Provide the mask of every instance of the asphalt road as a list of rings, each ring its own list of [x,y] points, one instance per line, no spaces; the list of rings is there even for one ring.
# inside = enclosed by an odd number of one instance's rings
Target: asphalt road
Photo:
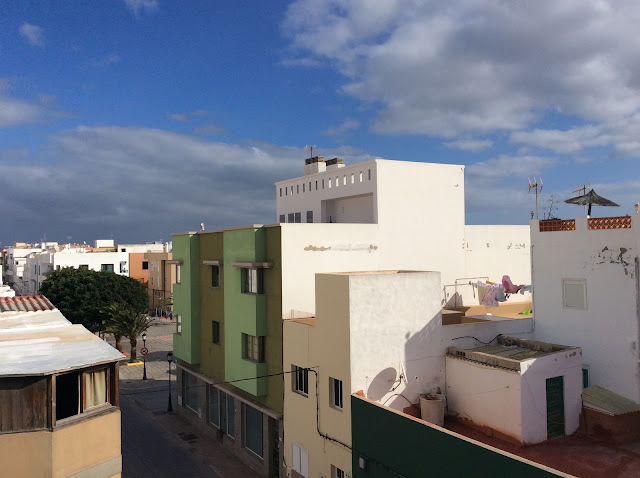
[[[182,443],[180,437],[173,435],[158,425],[143,409],[133,402],[132,398],[125,395],[121,395],[120,405],[122,417],[122,434],[123,478],[168,478],[177,477],[181,478],[202,477],[222,478],[213,469],[201,461],[188,450],[188,443]]]

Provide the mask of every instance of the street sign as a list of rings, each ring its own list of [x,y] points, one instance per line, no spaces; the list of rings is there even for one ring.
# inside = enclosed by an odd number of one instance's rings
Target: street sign
[[[140,349],[140,354],[144,356],[148,354],[148,349],[145,347],[144,347]]]

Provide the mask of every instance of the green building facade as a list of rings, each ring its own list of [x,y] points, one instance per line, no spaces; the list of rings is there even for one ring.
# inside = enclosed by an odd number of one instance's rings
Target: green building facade
[[[215,434],[228,448],[262,476],[279,476],[282,459],[279,443],[282,436],[282,418],[284,391],[282,356],[282,317],[281,232],[279,226],[253,226],[240,228],[173,235],[173,257],[180,267],[180,282],[174,286],[174,313],[179,324],[174,337],[174,353],[177,359],[180,390],[178,413],[198,426],[203,432]]]

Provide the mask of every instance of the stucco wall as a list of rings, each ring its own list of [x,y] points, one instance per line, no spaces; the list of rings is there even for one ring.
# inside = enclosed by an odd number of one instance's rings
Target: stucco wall
[[[581,346],[583,354],[583,363],[589,367],[590,384],[601,386],[640,403],[639,335],[638,322],[638,279],[635,261],[639,254],[640,234],[640,222],[637,215],[632,215],[632,229],[588,230],[587,217],[576,217],[576,231],[540,232],[538,220],[531,221],[531,237],[534,291],[533,300],[536,321],[535,338],[539,340]],[[563,279],[586,279],[587,309],[570,309],[563,306]]]
[[[448,411],[464,420],[469,420],[479,427],[488,427],[501,433],[518,442],[522,441],[522,400],[521,375],[515,371],[506,370],[446,356],[447,401]],[[546,405],[543,399],[542,406]]]
[[[198,236],[194,233],[173,235],[173,259],[182,261],[180,278],[182,282],[174,284],[173,289],[174,313],[182,315],[182,330],[180,334],[175,333],[173,337],[174,353],[177,358],[189,364],[194,365],[200,363],[200,302],[197,294],[191,294],[192,288],[199,289],[199,245]]]
[[[118,476],[121,469],[121,417],[119,409],[90,419],[83,419],[74,424],[51,431],[39,431],[23,433],[0,434],[0,463],[2,463],[2,476],[23,477],[65,477],[101,464],[106,468],[113,471],[113,475]]]

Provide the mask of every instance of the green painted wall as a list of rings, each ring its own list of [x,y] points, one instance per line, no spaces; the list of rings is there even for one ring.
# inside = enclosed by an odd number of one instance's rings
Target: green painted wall
[[[214,260],[223,261],[223,231],[199,233],[200,253],[199,265],[200,279],[200,291],[199,298],[200,302],[201,334],[200,342],[201,354],[200,372],[219,382],[224,380],[225,376],[224,369],[225,325],[224,302],[224,269],[220,266],[219,287],[212,287],[212,266],[202,264],[206,260]],[[212,324],[214,320],[220,322],[220,344],[214,344],[212,334]]]
[[[192,294],[191,290],[199,290],[200,285],[199,266],[199,239],[197,234],[188,234],[173,235],[173,260],[183,260],[181,267],[181,282],[173,285],[174,314],[182,315],[182,330],[180,334],[174,332],[174,354],[180,360],[188,364],[195,365],[200,364],[200,303],[198,294]]]
[[[477,445],[464,439],[445,433],[404,416],[359,398],[351,396],[352,427],[352,469],[354,478],[381,477],[397,478],[399,476],[433,476],[514,477],[553,477],[557,475]],[[359,469],[359,457],[367,459],[366,470]]]
[[[258,363],[243,359],[242,340],[243,334],[248,334],[256,336],[265,336],[267,331],[266,322],[266,294],[246,294],[241,292],[241,284],[242,278],[241,269],[233,266],[233,262],[247,262],[266,261],[265,240],[265,230],[261,228],[248,228],[224,231],[223,239],[224,255],[224,270],[225,284],[224,288],[225,342],[225,380],[229,381],[266,375],[267,369],[267,363]],[[254,396],[267,396],[267,382],[266,378],[234,382],[234,386]]]

